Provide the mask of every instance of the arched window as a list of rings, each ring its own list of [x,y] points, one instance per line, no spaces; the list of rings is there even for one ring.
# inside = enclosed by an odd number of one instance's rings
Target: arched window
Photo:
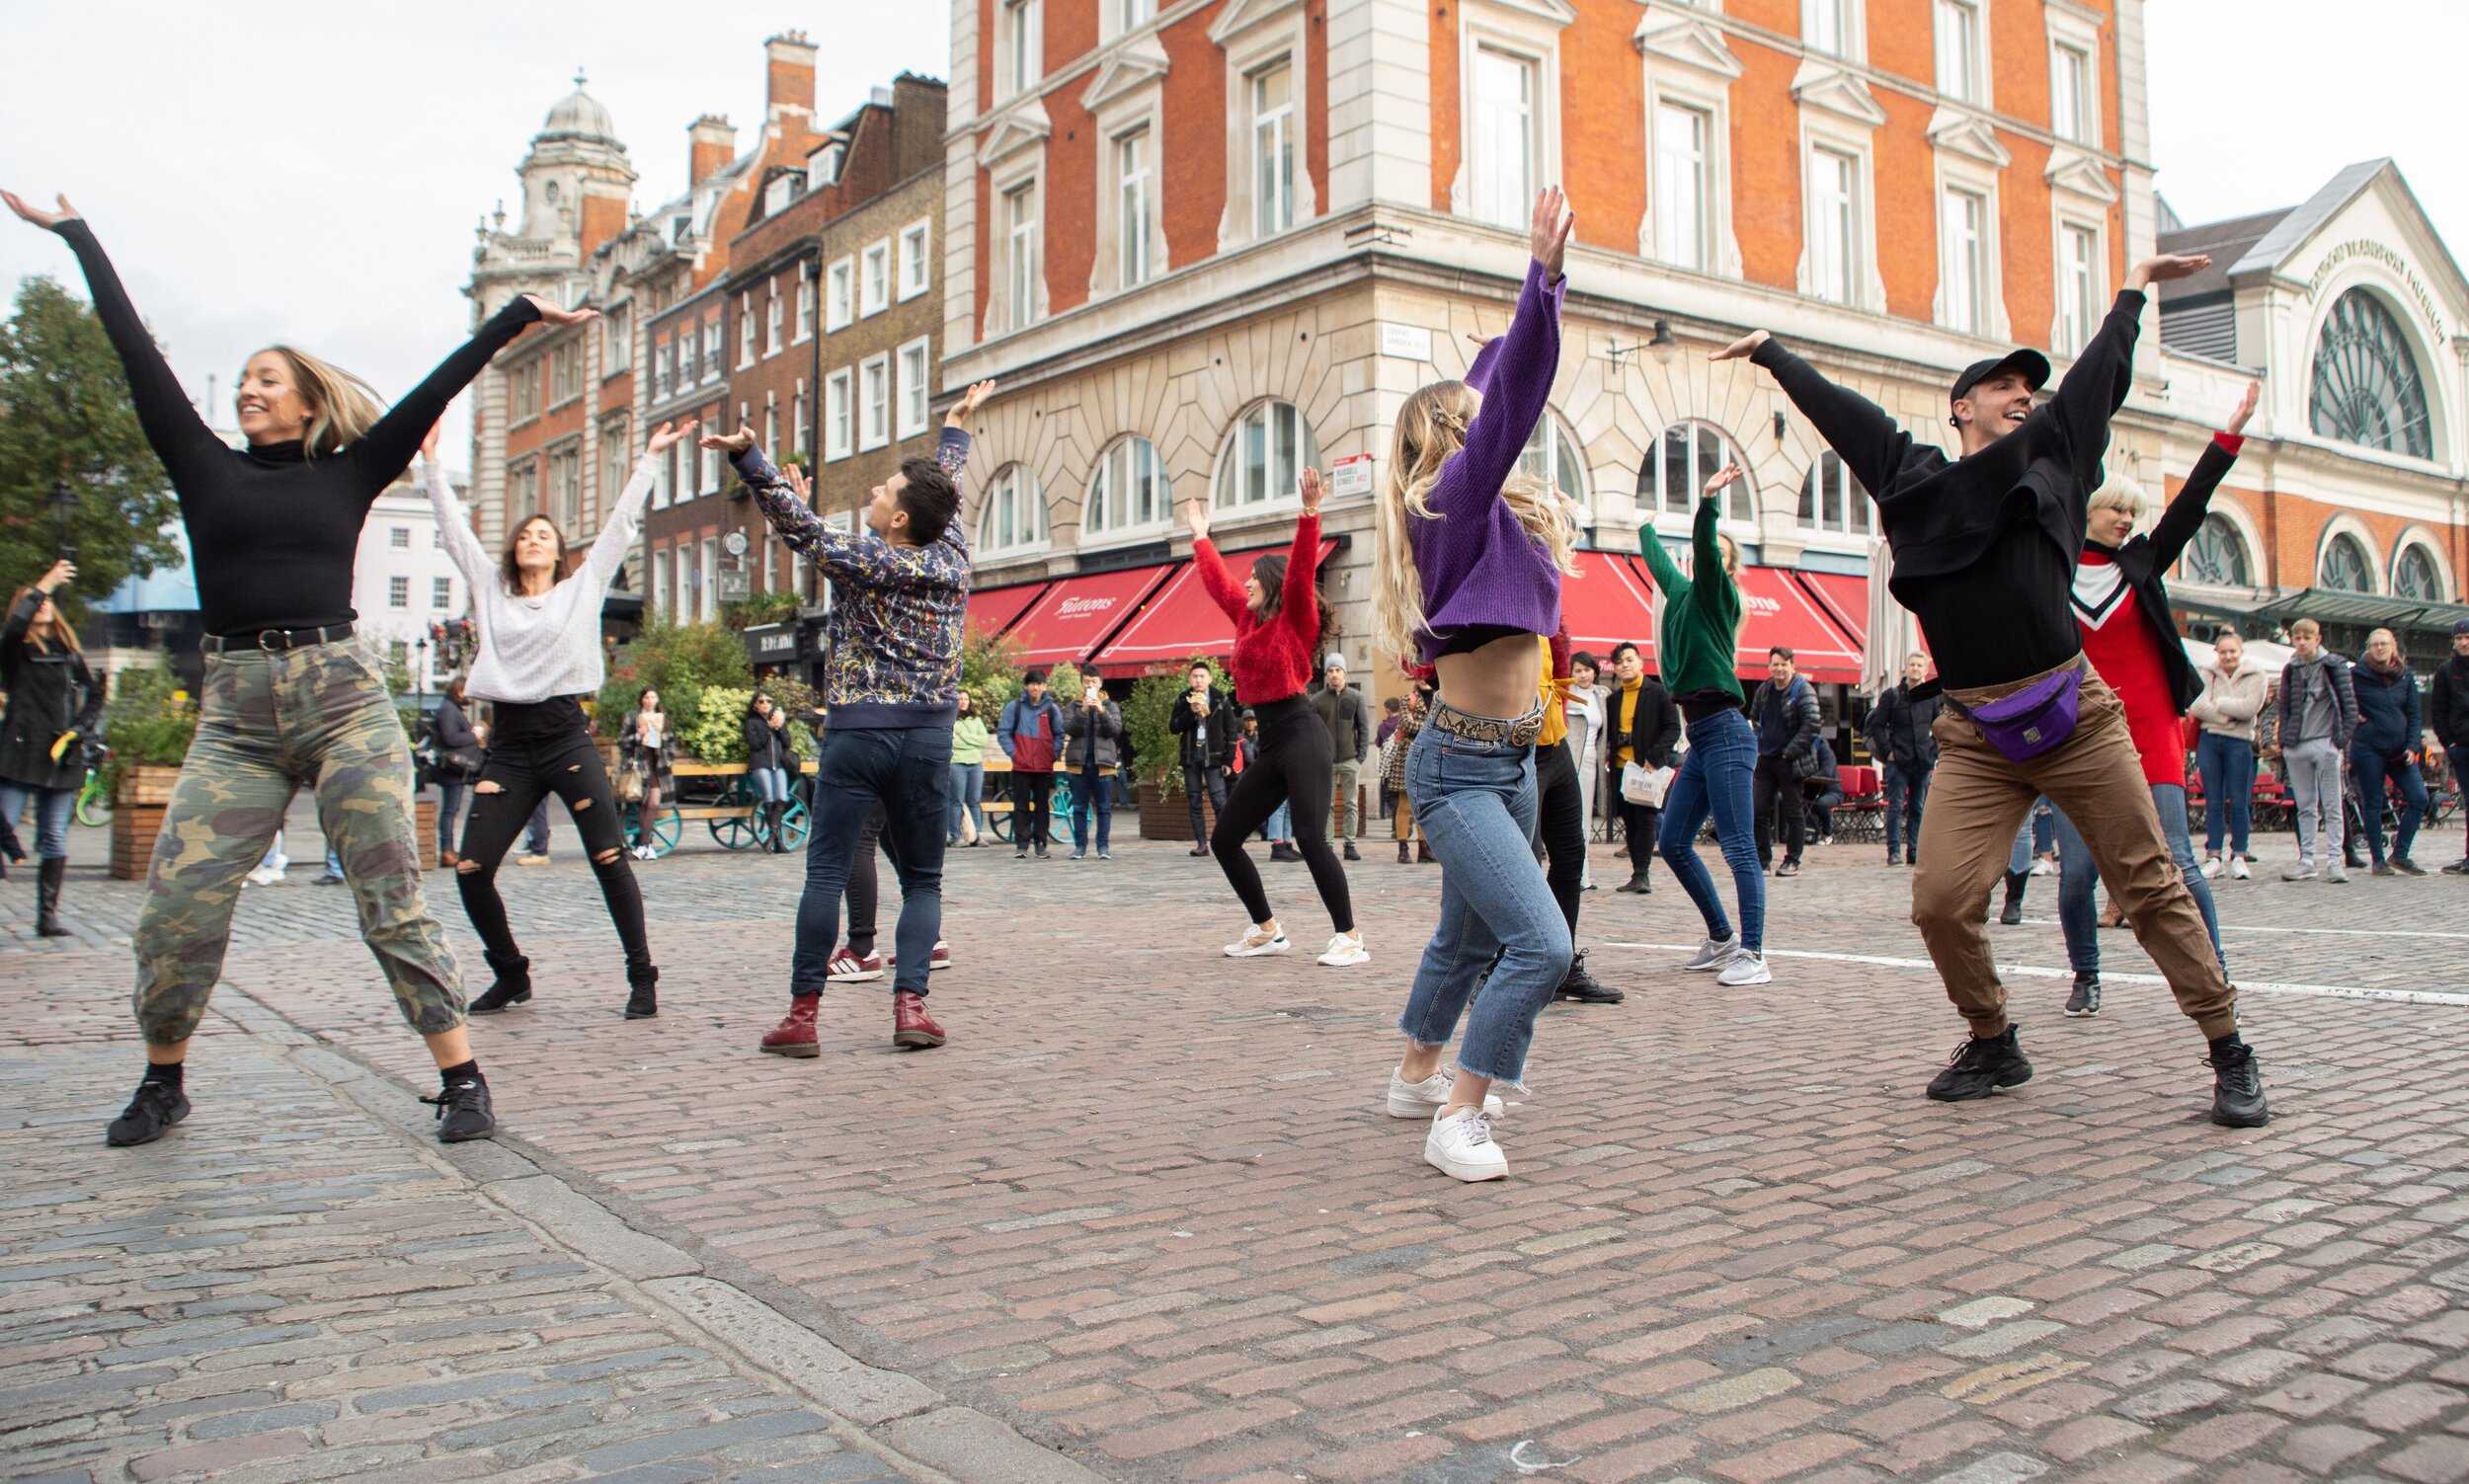
[[[1667,427],[1657,443],[1655,453],[1640,470],[1636,495],[1639,506],[1652,512],[1689,515],[1706,481],[1728,462],[1747,463],[1728,436],[1712,425],[1691,421]],[[1727,489],[1723,519],[1744,523],[1755,520],[1753,479],[1742,479]]]
[[[2321,559],[2318,580],[2320,586],[2333,590],[2366,593],[2374,591],[2369,563],[2364,546],[2352,535],[2341,532],[2326,543]]]
[[[2232,520],[2219,513],[2208,513],[2182,557],[2181,576],[2187,582],[2224,586],[2252,586],[2250,558],[2244,536]]]
[[[2314,361],[2310,410],[2311,427],[2318,434],[2348,442],[2423,458],[2431,457],[2430,425],[2426,394],[2418,366],[2397,320],[2377,297],[2364,288],[2351,288],[2337,300],[2324,328]]]
[[[1091,535],[1140,529],[1165,523],[1171,514],[1170,480],[1155,447],[1150,440],[1135,435],[1119,439],[1100,457],[1089,486],[1083,516],[1083,533]]]
[[[988,485],[978,530],[977,553],[992,554],[1033,547],[1042,543],[1048,534],[1044,506],[1035,478],[1022,465],[1014,463],[1001,468]]]
[[[1235,420],[1218,467],[1213,504],[1219,509],[1237,508],[1297,499],[1296,482],[1301,468],[1318,464],[1317,441],[1308,421],[1292,403],[1269,401],[1256,404]]]
[[[2403,547],[2394,567],[2392,590],[2395,595],[2422,601],[2440,602],[2448,600],[2437,564],[2426,546],[2415,541]]]
[[[1797,522],[1803,528],[1867,535],[1872,527],[1868,495],[1835,452],[1827,449],[1808,470],[1800,488]]]
[[[1554,414],[1548,412],[1540,421],[1520,460],[1521,471],[1554,486],[1559,496],[1585,505],[1588,499],[1583,462],[1576,441]]]

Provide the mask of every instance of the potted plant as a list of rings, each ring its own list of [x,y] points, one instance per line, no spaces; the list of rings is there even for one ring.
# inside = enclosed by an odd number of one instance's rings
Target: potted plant
[[[1170,728],[1173,710],[1187,690],[1190,665],[1206,661],[1217,664],[1211,657],[1195,656],[1169,669],[1159,669],[1137,680],[1123,708],[1125,728],[1133,749],[1134,780],[1143,839],[1192,841],[1190,815],[1183,794],[1179,740]],[[1214,825],[1214,811],[1203,801],[1204,821]]]
[[[125,668],[114,678],[104,725],[104,740],[113,750],[111,788],[115,802],[110,872],[115,879],[141,880],[148,872],[154,842],[198,724],[197,705],[180,684],[166,658],[161,666]]]

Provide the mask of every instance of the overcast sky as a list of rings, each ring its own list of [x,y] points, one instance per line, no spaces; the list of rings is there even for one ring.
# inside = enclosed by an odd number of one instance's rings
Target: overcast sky
[[[516,198],[514,166],[580,64],[640,172],[636,202],[652,207],[684,188],[686,123],[704,111],[727,113],[748,135],[762,112],[762,39],[778,27],[803,26],[823,41],[818,106],[833,117],[904,68],[941,77],[948,69],[947,6],[940,0],[840,0],[791,5],[442,0],[265,8],[208,0],[172,4],[86,0],[74,6],[0,0],[0,186],[43,201],[61,190],[87,214],[195,397],[217,377],[217,425],[227,425],[230,376],[250,351],[279,339],[325,354],[398,396],[469,332],[466,280],[475,224],[496,200]],[[2377,0],[2352,7],[2360,24],[2325,26],[2321,0],[2156,0],[2146,5],[2154,145],[2160,190],[2190,222],[2298,203],[2345,163],[2392,154],[2456,254],[2469,251],[2469,154],[2455,140],[2469,10],[2460,0]],[[74,261],[55,239],[0,218],[0,287],[41,271],[78,284]]]

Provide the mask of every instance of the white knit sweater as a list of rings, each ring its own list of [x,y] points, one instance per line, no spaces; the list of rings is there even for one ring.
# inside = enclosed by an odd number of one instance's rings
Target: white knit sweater
[[[508,590],[500,565],[481,545],[439,466],[424,459],[420,476],[429,493],[448,552],[468,584],[478,634],[477,654],[466,682],[469,697],[521,704],[597,692],[604,677],[599,613],[607,586],[634,540],[640,512],[655,480],[655,460],[648,452],[636,467],[580,567],[543,595],[518,597]]]

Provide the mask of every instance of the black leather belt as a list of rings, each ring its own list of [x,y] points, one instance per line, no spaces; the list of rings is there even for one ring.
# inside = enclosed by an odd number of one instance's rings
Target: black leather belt
[[[351,638],[356,630],[352,623],[316,628],[280,630],[273,629],[228,636],[204,636],[201,641],[201,652],[212,654],[238,651],[261,650],[278,653]]]

